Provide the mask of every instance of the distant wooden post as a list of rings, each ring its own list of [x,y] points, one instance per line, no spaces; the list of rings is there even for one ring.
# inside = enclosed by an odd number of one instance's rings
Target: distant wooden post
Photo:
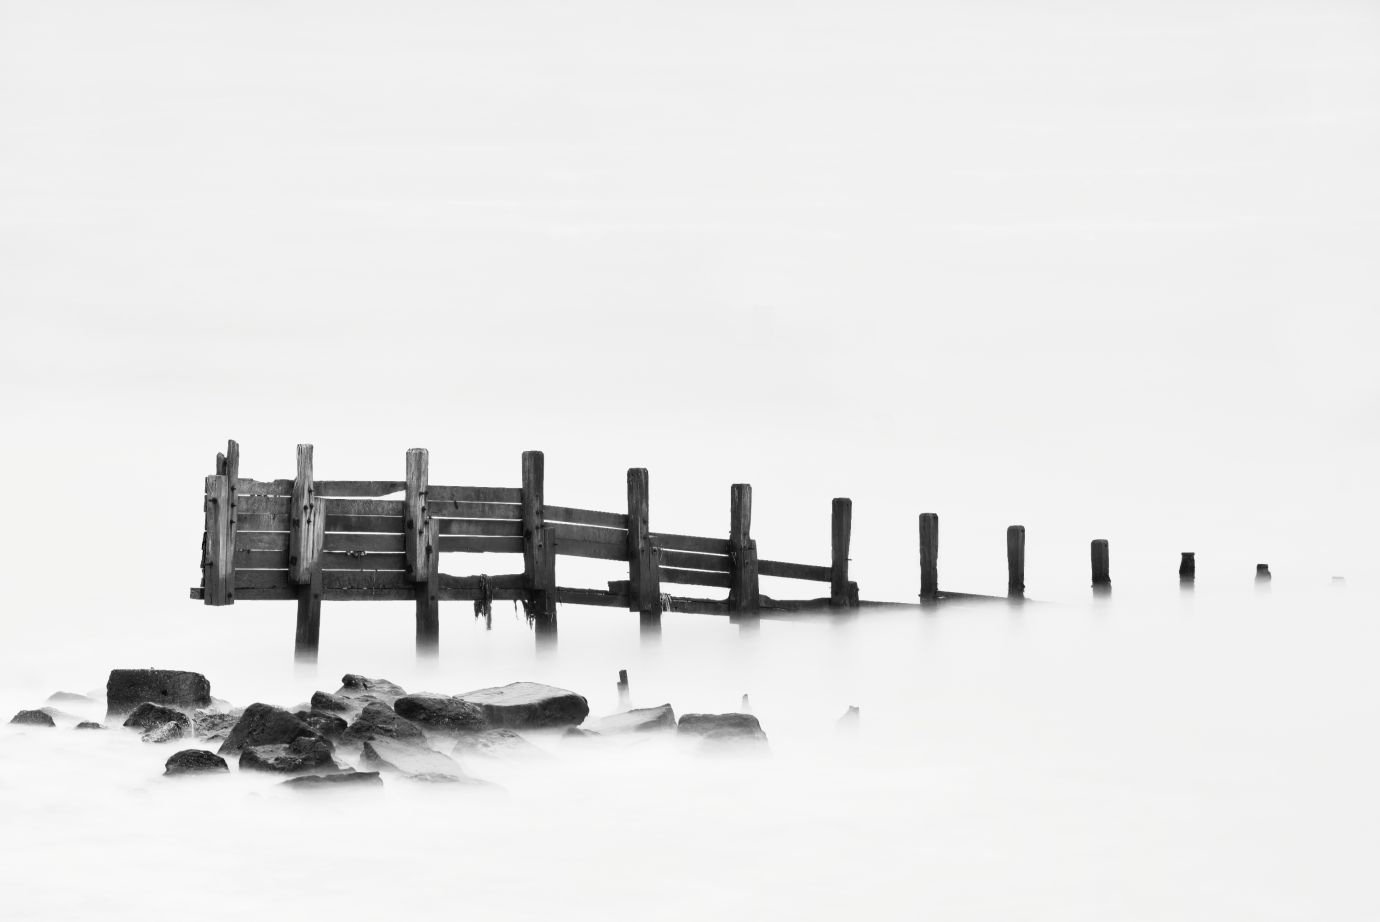
[[[298,444],[297,449],[297,471],[291,499],[289,529],[289,580],[297,585],[298,604],[295,655],[299,661],[312,661],[316,658],[319,641],[320,608],[323,591],[320,558],[324,542],[325,522],[325,501],[316,497],[313,476],[313,447],[309,444]]]
[[[630,688],[629,684],[628,673],[626,669],[620,669],[618,673],[618,677],[617,690],[619,707],[625,709],[629,707],[630,703]]]
[[[427,497],[429,482],[429,455],[426,449],[416,448],[407,450],[404,510],[404,548],[409,576],[414,583],[424,582],[428,579],[431,557],[425,551],[430,534],[430,517],[427,506]]]
[[[544,476],[544,454],[540,451],[525,451],[522,456],[522,481],[521,506],[525,579],[529,597],[527,610],[538,633],[544,634],[554,630],[556,614],[556,595],[554,577],[555,554],[550,532],[545,523]]]
[[[1008,573],[1008,595],[1013,598],[1023,597],[1025,589],[1025,548],[1026,528],[1021,525],[1010,525],[1007,530],[1006,538]]]
[[[834,498],[832,502],[831,521],[831,579],[830,606],[835,607],[851,607],[856,605],[857,601],[850,590],[849,571],[849,556],[851,537],[852,504],[850,498]]]
[[[1107,539],[1096,539],[1091,542],[1091,554],[1092,584],[1095,590],[1105,590],[1110,588],[1111,582],[1109,572],[1109,543]]]
[[[922,513],[919,517],[919,534],[921,581],[921,599],[926,601],[937,600],[939,594],[937,570],[938,542],[938,517],[936,513]]]
[[[649,476],[646,468],[628,469],[627,481],[628,511],[628,528],[629,590],[630,608],[639,612],[644,629],[654,634],[659,628],[661,609],[661,594],[658,562],[649,527]]]
[[[1179,569],[1179,576],[1181,583],[1190,583],[1194,582],[1196,575],[1195,552],[1181,552],[1181,561]]]
[[[752,493],[751,486],[747,484],[734,484],[731,488],[731,501],[729,547],[730,577],[729,608],[734,611],[755,611],[759,606],[759,579],[756,543],[751,537]]]
[[[416,645],[418,657],[434,657],[439,651],[439,531],[439,520],[428,518],[426,532],[417,551],[419,557],[425,557],[426,578],[415,583],[416,599]]]
[[[237,499],[239,456],[239,445],[233,440],[228,440],[226,453],[217,453],[215,475],[207,478],[205,507],[206,517],[205,544],[203,550],[203,595],[205,604],[213,605],[233,604],[237,524]]]
[[[1255,578],[1257,582],[1267,582],[1271,580],[1272,576],[1270,572],[1268,564],[1264,563],[1259,563],[1256,567],[1256,571]]]

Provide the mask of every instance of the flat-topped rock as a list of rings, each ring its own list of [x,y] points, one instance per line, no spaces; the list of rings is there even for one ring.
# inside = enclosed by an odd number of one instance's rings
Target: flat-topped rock
[[[378,739],[387,739],[418,742],[424,742],[425,735],[421,727],[400,715],[387,705],[379,702],[371,702],[346,729],[340,738],[343,743],[356,744]]]
[[[422,744],[385,739],[377,739],[364,743],[359,763],[369,769],[396,773],[406,776],[450,776],[457,780],[466,778],[458,763],[444,754]]]
[[[371,678],[356,674],[347,674],[342,677],[342,687],[334,694],[346,698],[367,695],[389,703],[406,694],[404,689],[388,680]]]
[[[165,764],[165,775],[176,775],[199,774],[229,771],[227,762],[218,755],[207,750],[187,749],[178,752],[169,757]]]
[[[141,703],[148,702],[187,710],[211,706],[210,683],[202,674],[187,671],[152,669],[114,669],[109,675],[106,691],[107,716],[123,715],[133,710]]]
[[[475,690],[459,696],[463,700],[479,706],[490,725],[500,728],[531,729],[579,725],[589,713],[588,701],[583,697],[571,691],[533,682],[516,682],[505,686]]]
[[[766,737],[755,715],[739,713],[727,713],[723,714],[686,714],[681,716],[677,726],[678,734],[700,737],[720,742],[734,740],[766,742]]]
[[[367,788],[381,788],[383,784],[379,771],[360,771],[346,770],[337,773],[320,775],[304,775],[284,781],[280,785],[295,790],[321,790]]]
[[[10,724],[45,727],[55,727],[56,725],[51,715],[42,710],[34,709],[32,710],[20,710],[10,720]]]
[[[233,754],[249,747],[287,744],[301,737],[316,738],[320,735],[299,718],[284,709],[263,703],[255,703],[246,708],[219,748],[220,754]]]
[[[300,737],[287,744],[267,745],[245,748],[239,755],[239,769],[284,773],[313,772],[332,772],[340,770],[333,757],[334,751],[330,742],[324,739],[309,737]]]
[[[593,730],[601,734],[610,734],[667,730],[675,730],[677,726],[676,717],[670,703],[654,707],[634,709],[601,718],[592,725]]]
[[[425,694],[400,696],[393,704],[393,708],[398,714],[428,730],[435,730],[447,733],[465,733],[486,729],[489,725],[481,706],[459,697]]]

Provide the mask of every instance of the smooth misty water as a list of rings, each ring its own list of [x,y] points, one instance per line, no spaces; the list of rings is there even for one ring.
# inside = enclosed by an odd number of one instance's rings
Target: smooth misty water
[[[409,688],[456,692],[521,678],[550,681],[585,693],[596,716],[616,709],[615,670],[628,667],[636,706],[670,701],[678,712],[735,710],[746,692],[772,741],[769,759],[704,759],[666,739],[592,747],[539,737],[554,759],[521,765],[469,760],[467,770],[504,786],[502,796],[393,782],[381,796],[289,797],[267,777],[249,775],[171,782],[159,776],[170,748],[143,744],[131,733],[5,728],[0,735],[0,871],[7,919],[243,918],[246,911],[376,918],[724,918],[1163,919],[1374,919],[1380,900],[1365,882],[1377,858],[1375,641],[1372,599],[1353,589],[1293,590],[1278,585],[1268,593],[1205,590],[1080,603],[949,607],[932,616],[911,609],[869,613],[850,622],[766,623],[754,637],[714,617],[668,615],[661,645],[643,650],[627,612],[565,610],[559,650],[538,656],[523,625],[500,607],[491,633],[448,606],[441,664],[419,673],[401,645],[370,635],[379,607],[356,607],[330,620],[318,677],[245,654],[271,619],[232,625],[212,617],[195,629],[222,642],[166,664],[206,671],[216,694],[241,705],[260,698],[292,706],[348,670],[388,676]],[[83,650],[48,682],[36,666],[0,694],[4,709],[35,706],[59,686],[80,692],[102,684],[109,665],[101,649]],[[862,707],[861,736],[841,740],[832,724],[850,703]]]

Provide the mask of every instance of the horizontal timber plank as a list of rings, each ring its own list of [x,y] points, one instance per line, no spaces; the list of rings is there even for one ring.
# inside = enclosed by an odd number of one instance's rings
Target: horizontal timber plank
[[[345,553],[323,552],[320,559],[322,570],[407,570],[406,555],[401,553],[367,553],[363,552]]]
[[[438,531],[443,536],[465,535],[499,537],[522,537],[522,523],[518,521],[486,519],[441,518],[436,520]]]
[[[727,555],[729,551],[729,542],[725,539],[721,539],[661,533],[652,533],[650,537],[655,547],[670,550],[692,551],[705,553]]]
[[[660,555],[660,563],[665,566],[721,572],[731,572],[730,558],[726,556],[680,551],[663,550]]]
[[[445,534],[438,539],[440,552],[497,553],[523,553],[523,541],[521,537],[450,536]]]
[[[238,495],[236,503],[237,516],[249,514],[289,515],[291,510],[291,496],[283,496]]]
[[[490,502],[477,502],[453,500],[438,500],[428,495],[427,504],[427,511],[432,518],[448,518],[453,517],[483,519],[521,520],[521,506],[517,504]]]
[[[428,489],[427,496],[428,502],[440,501],[489,502],[500,503],[521,503],[521,488],[457,486],[449,486],[431,485]]]
[[[480,589],[485,578],[477,575],[461,576],[443,574],[438,574],[438,585],[443,589]],[[496,575],[487,577],[490,588],[495,590],[502,589],[525,589],[525,575],[521,573]]]
[[[629,602],[627,593],[616,593],[593,589],[557,587],[557,594],[558,602],[568,604],[628,608]]]
[[[595,559],[626,561],[628,557],[626,546],[618,544],[598,543],[558,538],[554,541],[555,551],[558,555],[572,556]]]
[[[267,569],[271,570],[288,569],[289,555],[286,550],[254,550],[237,548],[234,557],[234,565],[237,571],[245,569]]]
[[[375,515],[336,515],[328,513],[325,524],[327,532],[402,533],[404,520],[399,516]],[[262,513],[250,513],[239,516],[238,529],[244,531],[291,531],[291,515],[270,515]]]
[[[626,530],[628,521],[626,513],[613,513],[569,507],[545,505],[544,512],[546,522],[559,522],[615,528]]]
[[[765,560],[760,560],[758,564],[759,575],[803,580],[829,582],[832,578],[832,571],[830,567]]]
[[[608,544],[626,547],[627,543],[627,533],[625,529],[604,528],[592,526],[560,523],[554,523],[549,526],[558,542],[565,540],[579,541]]]
[[[242,550],[259,551],[288,551],[289,535],[285,532],[236,532],[236,553]]]
[[[330,498],[327,509],[329,515],[392,516],[401,517],[404,513],[404,503],[400,500],[389,500],[362,498]]]
[[[353,533],[329,532],[324,535],[323,551],[369,551],[399,553],[404,551],[404,534],[359,534]]]
[[[728,573],[722,573],[700,570],[694,570],[664,567],[659,568],[660,579],[664,583],[672,583],[709,586],[728,588],[730,584],[730,577]]]
[[[262,496],[291,497],[294,481],[290,479],[285,480],[259,481],[243,478],[239,478],[236,484],[237,495],[241,497],[250,496]]]
[[[406,486],[403,481],[335,481],[322,480],[314,482],[314,494],[320,497],[380,497],[404,492]]]
[[[417,588],[381,588],[335,587],[322,589],[322,601],[362,601],[415,600]],[[285,584],[266,588],[247,588],[236,590],[237,599],[242,601],[275,600],[296,600],[301,587]],[[481,590],[469,588],[439,588],[437,594],[440,601],[472,601],[480,598]],[[492,593],[492,599],[504,601],[518,601],[524,599],[527,591],[519,589],[495,588]],[[201,600],[205,590],[194,586],[190,591],[191,598]]]

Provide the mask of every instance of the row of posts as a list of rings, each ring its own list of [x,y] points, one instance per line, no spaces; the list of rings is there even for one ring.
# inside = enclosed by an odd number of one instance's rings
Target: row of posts
[[[938,517],[936,513],[922,513],[919,517],[919,548],[922,601],[937,601],[941,595],[938,586]],[[1008,576],[1008,597],[1023,598],[1025,590],[1025,554],[1026,528],[1021,525],[1012,525],[1007,528],[1006,541]],[[1107,539],[1094,539],[1090,546],[1092,588],[1096,594],[1109,593],[1111,588],[1109,543]],[[1182,587],[1191,587],[1196,577],[1195,552],[1182,552],[1178,574]],[[1268,582],[1272,577],[1267,563],[1259,563],[1256,568],[1255,578],[1257,583]]]

